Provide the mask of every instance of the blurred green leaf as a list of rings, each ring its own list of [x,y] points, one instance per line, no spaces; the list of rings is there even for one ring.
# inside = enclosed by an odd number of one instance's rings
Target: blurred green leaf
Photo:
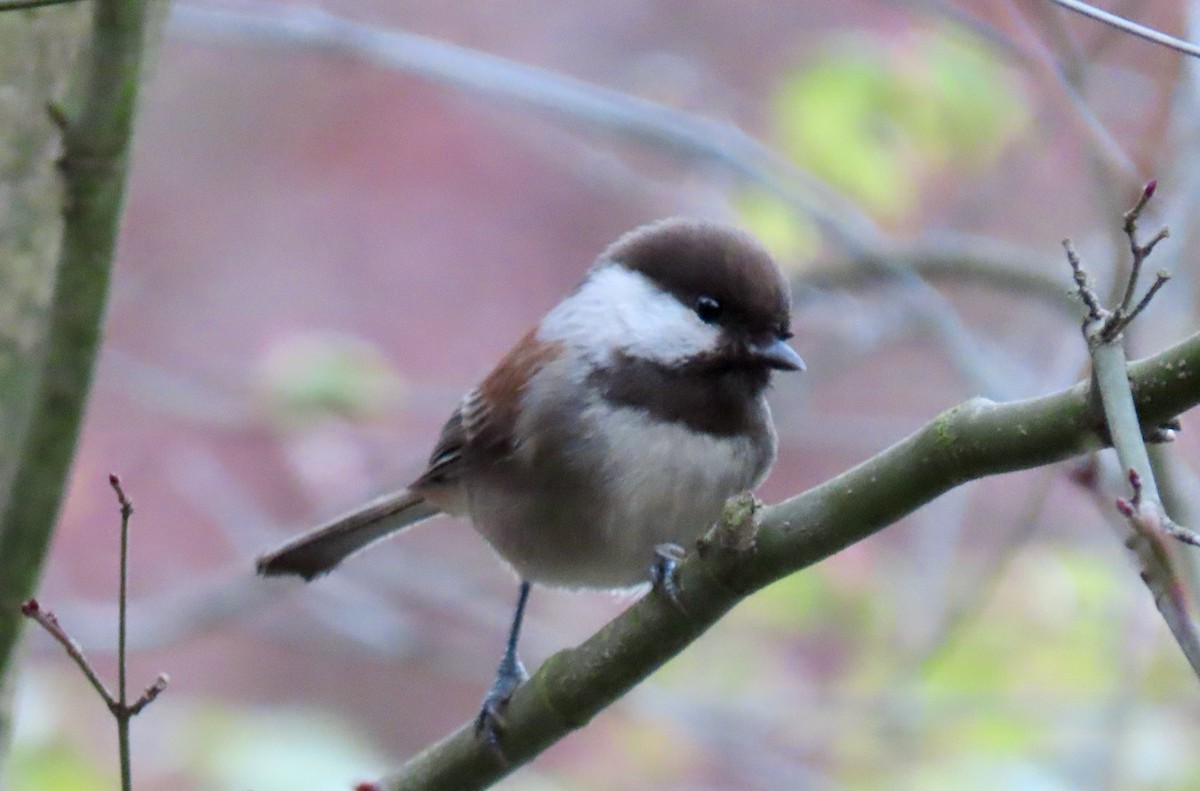
[[[975,169],[991,166],[1005,145],[1028,124],[1028,104],[1018,85],[984,43],[942,30],[929,30],[900,36],[859,34],[831,47],[784,83],[776,99],[776,117],[783,150],[792,158],[885,217],[899,218],[913,209],[925,176],[948,167]]]
[[[827,627],[839,633],[846,632],[860,638],[875,620],[885,616],[874,586],[853,584],[851,575],[839,573],[835,563],[824,563],[781,579],[751,597],[739,610],[748,621],[774,632],[797,633]]]
[[[891,80],[885,64],[870,56],[846,53],[831,53],[795,76],[786,83],[777,101],[777,114],[782,125],[784,153],[882,214],[899,214],[907,205],[908,174],[901,160],[896,127],[884,110]]]
[[[274,417],[284,423],[302,423],[330,416],[365,418],[379,416],[396,407],[403,396],[404,382],[379,349],[364,339],[349,334],[329,331],[306,331],[283,336],[273,343],[262,357],[259,380]]]
[[[1113,633],[1113,619],[1119,617],[1117,594],[1121,589],[1118,572],[1108,561],[1092,553],[1062,548],[1052,551],[1038,544],[1015,558],[992,599],[957,640],[927,666],[926,687],[934,697],[952,700],[965,695],[1020,696],[1050,705],[1052,701],[1087,700],[1110,693],[1122,681],[1120,665],[1112,659],[1119,637]]]
[[[771,251],[788,276],[803,274],[799,269],[800,264],[813,259],[819,248],[820,236],[816,227],[808,218],[798,214],[790,207],[773,196],[759,190],[748,190],[735,197],[734,204],[739,216],[749,231]]]
[[[55,742],[32,748],[18,748],[12,753],[8,773],[10,791],[90,791],[116,787],[118,781],[114,775],[98,771],[94,766],[94,759],[60,742]]]
[[[1025,99],[1006,76],[1000,64],[984,46],[960,36],[927,35],[918,44],[925,68],[912,87],[912,102],[907,105],[913,112],[906,124],[919,144],[924,143],[928,157],[977,168],[991,166],[1005,143],[1028,125],[1029,115]]]

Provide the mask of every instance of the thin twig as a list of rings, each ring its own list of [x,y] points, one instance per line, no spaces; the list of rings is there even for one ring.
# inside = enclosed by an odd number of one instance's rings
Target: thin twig
[[[122,787],[123,791],[131,791],[132,785],[129,728],[132,712],[128,705],[127,688],[126,625],[127,621],[128,541],[129,522],[133,511],[132,503],[127,497],[116,474],[110,474],[109,482],[118,499],[121,520],[120,529],[118,619],[118,688],[117,705],[112,708],[117,724]]]
[[[1150,240],[1143,244],[1142,249],[1147,256],[1156,247],[1158,243],[1169,237],[1170,233],[1168,227],[1163,227]]]
[[[1123,216],[1123,229],[1126,234],[1134,234],[1136,231],[1136,222],[1140,217],[1141,213],[1155,193],[1157,188],[1157,179],[1152,179],[1144,185],[1143,190],[1134,205]]]
[[[170,678],[163,672],[131,705],[127,700],[126,630],[128,565],[128,530],[133,507],[116,474],[110,474],[109,482],[117,497],[121,517],[120,540],[118,618],[118,693],[114,696],[88,662],[77,642],[62,627],[52,612],[42,608],[35,599],[29,599],[21,607],[22,614],[40,624],[54,639],[60,643],[103,700],[116,721],[122,791],[132,791],[131,755],[129,733],[130,721],[165,690]]]
[[[63,629],[53,612],[42,607],[36,599],[29,599],[22,604],[21,611],[24,616],[36,622],[63,647],[69,657],[79,668],[89,682],[111,710],[115,702],[111,693],[87,660],[78,643]]]
[[[130,716],[135,716],[143,709],[155,700],[166,688],[169,682],[169,676],[165,673],[160,673],[153,684],[148,687],[139,698],[139,699],[127,708]]]
[[[1200,547],[1200,534],[1179,525],[1167,517],[1161,508],[1146,508],[1146,500],[1143,496],[1143,487],[1140,475],[1131,468],[1128,472],[1129,481],[1134,493],[1131,499],[1117,498],[1116,507],[1123,516],[1130,520],[1140,520],[1138,527],[1142,530],[1152,530],[1159,531],[1186,544]]]
[[[1124,215],[1123,230],[1128,237],[1133,263],[1120,305],[1110,311],[1099,304],[1087,284],[1087,275],[1068,241],[1064,244],[1081,300],[1088,306],[1089,314],[1082,328],[1092,362],[1093,380],[1112,443],[1122,467],[1127,470],[1133,493],[1132,500],[1118,499],[1116,505],[1132,529],[1126,544],[1138,557],[1142,579],[1151,592],[1156,605],[1194,672],[1200,677],[1200,627],[1197,623],[1195,604],[1189,596],[1167,538],[1200,546],[1200,537],[1172,522],[1165,513],[1154,477],[1130,383],[1128,363],[1123,346],[1123,330],[1142,312],[1167,279],[1163,272],[1136,306],[1130,309],[1141,267],[1153,246],[1166,234],[1160,231],[1152,244],[1142,245],[1137,240],[1137,219],[1156,189],[1153,181],[1147,184],[1134,207]]]
[[[1131,322],[1149,303],[1153,297],[1169,278],[1169,273],[1160,270],[1155,282],[1135,307],[1131,308],[1143,265],[1158,243],[1169,236],[1169,228],[1163,227],[1146,244],[1138,241],[1138,223],[1141,213],[1156,190],[1156,180],[1151,180],[1145,186],[1135,205],[1123,217],[1123,231],[1127,238],[1132,259],[1130,271],[1120,303],[1115,310],[1105,316],[1104,325],[1100,328],[1098,337],[1106,343],[1118,337]]]
[[[1156,279],[1135,307],[1128,312],[1124,319],[1124,326],[1126,326],[1134,320],[1148,305],[1157,293],[1170,279],[1170,273],[1163,271],[1156,273]]]
[[[1098,320],[1106,313],[1101,306],[1097,295],[1090,285],[1090,281],[1084,269],[1070,239],[1063,239],[1062,244],[1071,268],[1078,295],[1088,310],[1087,317],[1088,321]]]
[[[1132,261],[1130,273],[1126,283],[1126,287],[1117,309],[1120,312],[1127,311],[1132,301],[1144,259],[1149,253],[1149,249],[1139,246],[1137,239],[1137,222],[1144,208],[1156,190],[1157,180],[1151,180],[1145,186],[1134,206],[1124,214],[1122,229],[1128,240]]]
[[[1131,21],[1115,14],[1098,9],[1079,0],[1049,0],[1055,4],[1151,42],[1194,57],[1200,57],[1200,47],[1156,30]]]

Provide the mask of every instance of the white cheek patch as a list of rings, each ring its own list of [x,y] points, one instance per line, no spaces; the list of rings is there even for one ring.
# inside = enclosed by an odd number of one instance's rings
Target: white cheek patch
[[[643,275],[619,265],[608,265],[593,271],[577,290],[552,310],[542,322],[538,335],[541,340],[563,342],[581,351],[592,361],[603,364],[617,351],[639,358],[671,363],[715,349],[719,340],[719,329],[700,320],[695,312],[658,287]]]

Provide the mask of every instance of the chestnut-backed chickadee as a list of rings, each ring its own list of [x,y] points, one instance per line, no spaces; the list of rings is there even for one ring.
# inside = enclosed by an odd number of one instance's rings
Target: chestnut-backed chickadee
[[[622,588],[645,582],[661,548],[691,544],[715,523],[727,498],[758,486],[776,457],[776,438],[764,393],[773,370],[803,370],[804,362],[786,342],[791,337],[789,288],[771,256],[749,236],[726,226],[673,218],[638,228],[619,239],[599,257],[577,288],[548,313],[464,399],[446,423],[424,471],[405,489],[385,496],[297,538],[257,561],[260,574],[295,574],[309,580],[328,571],[353,552],[397,530],[439,513],[465,516],[521,578],[520,593],[504,657],[476,722],[496,745],[499,710],[526,676],[515,649],[530,583],[576,588]]]

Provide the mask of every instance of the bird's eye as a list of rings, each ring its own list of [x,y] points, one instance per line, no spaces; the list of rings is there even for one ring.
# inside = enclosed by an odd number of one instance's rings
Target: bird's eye
[[[712,297],[704,295],[699,297],[696,301],[695,306],[695,311],[699,318],[706,323],[715,323],[720,317],[722,313],[722,307],[719,301]]]

